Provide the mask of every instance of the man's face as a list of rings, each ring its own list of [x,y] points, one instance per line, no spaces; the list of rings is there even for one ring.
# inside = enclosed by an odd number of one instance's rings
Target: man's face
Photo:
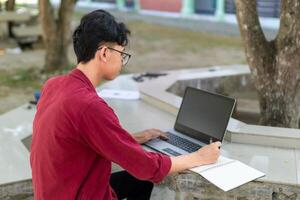
[[[124,47],[119,45],[107,46],[103,45],[102,49],[105,59],[106,62],[102,62],[103,64],[101,68],[101,72],[105,80],[113,80],[117,76],[119,75],[123,65],[123,52],[125,49]]]

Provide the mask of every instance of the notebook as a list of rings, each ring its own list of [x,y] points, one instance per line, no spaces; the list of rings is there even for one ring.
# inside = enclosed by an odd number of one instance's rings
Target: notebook
[[[190,169],[190,170],[199,174],[210,182],[215,185],[219,188],[226,192],[258,178],[265,176],[265,174],[237,160],[233,160],[222,156],[221,155],[217,163],[209,165],[206,165]],[[220,162],[225,164],[219,164]]]

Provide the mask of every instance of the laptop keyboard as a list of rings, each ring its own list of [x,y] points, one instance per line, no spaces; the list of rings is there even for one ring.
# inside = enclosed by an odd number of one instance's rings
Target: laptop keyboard
[[[169,139],[164,142],[166,142],[173,145],[178,147],[190,153],[194,152],[201,148],[203,146],[194,143],[184,138],[178,136],[169,132],[166,132],[167,135]]]

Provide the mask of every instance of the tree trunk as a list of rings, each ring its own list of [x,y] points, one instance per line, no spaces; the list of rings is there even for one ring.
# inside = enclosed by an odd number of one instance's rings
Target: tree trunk
[[[44,68],[45,72],[53,72],[58,70],[60,71],[67,67],[69,65],[68,54],[68,49],[69,43],[65,44],[59,37],[58,33],[54,33],[49,40],[50,41],[46,46],[45,64]]]
[[[40,17],[43,29],[43,37],[45,45],[46,53],[45,64],[44,68],[46,72],[52,72],[57,70],[61,70],[65,68],[69,65],[68,54],[68,47],[70,43],[71,39],[71,35],[70,26],[72,18],[74,8],[76,1],[74,0],[62,0],[58,11],[58,15],[59,16],[55,17],[54,9],[48,0],[39,0]]]
[[[15,0],[8,0],[6,3],[6,10],[9,11],[14,11],[15,7]],[[8,34],[9,37],[13,38],[14,36],[12,29],[14,24],[12,21],[8,21],[10,22],[7,22]]]
[[[277,126],[284,127],[299,128],[300,108],[299,96],[300,88],[300,23],[298,19],[300,18],[300,0],[286,0],[282,1],[279,32],[276,38],[271,41],[267,41],[260,25],[256,5],[256,0],[236,0],[237,17],[242,38],[244,43],[247,61],[249,65],[254,83],[259,95],[261,117],[260,122],[264,125]]]

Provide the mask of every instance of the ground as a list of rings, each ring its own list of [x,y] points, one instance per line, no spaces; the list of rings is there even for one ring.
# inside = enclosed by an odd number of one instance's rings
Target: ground
[[[138,73],[148,71],[172,70],[186,68],[193,68],[206,67],[216,65],[224,65],[245,63],[245,57],[241,41],[239,37],[231,36],[222,36],[209,33],[204,33],[197,30],[182,29],[174,26],[160,25],[134,19],[126,22],[132,32],[130,39],[130,43],[126,50],[133,55],[129,63],[124,69],[123,73]],[[33,99],[33,94],[35,90],[39,90],[48,76],[39,73],[43,68],[45,51],[44,53],[42,41],[34,46],[34,50],[26,50],[19,54],[5,53],[1,56],[1,49],[12,48],[18,47],[15,42],[6,38],[0,40],[0,113],[6,112]],[[68,52],[71,64],[67,67],[66,71],[75,66],[76,59],[71,44]],[[74,24],[78,24],[78,13],[74,18]]]

